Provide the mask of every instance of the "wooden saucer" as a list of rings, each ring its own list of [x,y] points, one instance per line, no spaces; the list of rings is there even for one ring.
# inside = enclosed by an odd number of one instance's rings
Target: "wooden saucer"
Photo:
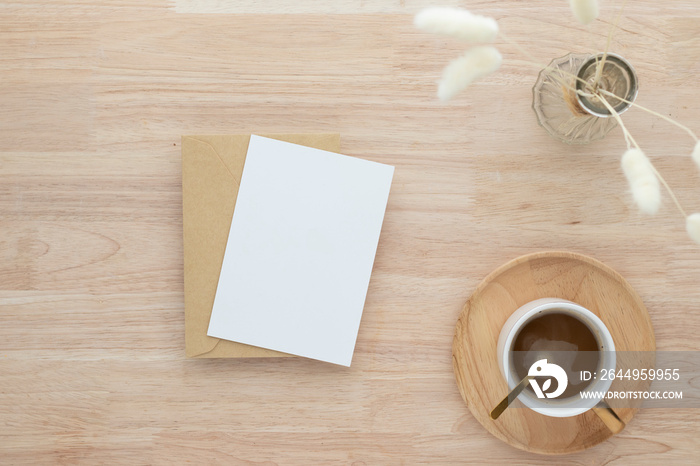
[[[535,299],[549,297],[566,299],[582,305],[598,316],[610,330],[617,351],[655,351],[654,331],[646,308],[632,287],[616,272],[598,261],[582,255],[568,252],[541,252],[520,257],[502,266],[486,277],[466,303],[457,324],[453,344],[453,365],[460,392],[472,414],[491,434],[513,446],[526,451],[547,454],[566,454],[589,448],[609,438],[612,434],[592,410],[571,418],[557,418],[544,416],[524,407],[509,408],[495,421],[490,418],[490,412],[508,392],[508,387],[499,370],[497,360],[497,342],[500,331],[509,316],[522,305]],[[636,412],[636,408],[615,409],[619,418],[628,424]]]

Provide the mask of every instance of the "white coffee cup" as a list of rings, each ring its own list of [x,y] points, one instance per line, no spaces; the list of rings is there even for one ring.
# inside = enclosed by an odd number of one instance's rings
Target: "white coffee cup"
[[[601,319],[584,307],[570,301],[556,298],[543,298],[528,303],[522,306],[513,313],[503,326],[498,339],[497,354],[500,371],[509,386],[509,390],[513,390],[520,381],[514,367],[513,358],[513,346],[520,330],[531,321],[549,313],[565,314],[574,317],[586,326],[593,335],[597,343],[599,351],[597,373],[600,374],[602,370],[614,371],[616,366],[615,346],[610,332]],[[583,397],[578,394],[564,398],[541,398],[543,390],[533,378],[530,382],[534,391],[525,390],[517,397],[525,406],[540,414],[555,417],[569,417],[581,414],[593,408],[610,429],[616,432],[625,427],[604,401],[604,395],[609,389],[613,380],[609,378],[596,377],[582,390],[590,393],[590,398]],[[556,371],[566,372],[556,364],[549,364],[545,358],[543,363],[556,378]],[[609,422],[611,415],[618,419]],[[606,410],[609,412],[600,414],[599,410]],[[537,370],[541,369],[542,364],[538,364]],[[535,368],[534,363],[531,370]]]

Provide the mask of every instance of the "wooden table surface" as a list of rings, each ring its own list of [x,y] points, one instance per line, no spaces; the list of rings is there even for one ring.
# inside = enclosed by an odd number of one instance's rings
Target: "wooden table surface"
[[[78,463],[366,464],[496,462],[601,464],[680,464],[698,461],[700,414],[697,410],[642,410],[621,434],[590,450],[562,458],[543,457],[513,449],[488,434],[471,415],[459,395],[452,368],[451,349],[454,327],[466,298],[492,269],[522,254],[549,249],[570,250],[598,258],[625,276],[648,306],[660,350],[700,350],[700,246],[691,242],[668,196],[655,218],[637,212],[618,163],[625,146],[618,127],[603,141],[583,147],[567,147],[553,140],[537,124],[530,106],[537,69],[512,45],[498,42],[505,61],[500,71],[446,105],[435,99],[435,83],[445,63],[463,50],[463,44],[415,31],[411,16],[430,1],[406,0],[271,1],[165,0],[18,0],[0,7],[0,464]],[[254,132],[340,132],[343,153],[397,166],[352,367],[345,368],[303,359],[241,360],[187,360],[184,353],[183,274],[180,139],[181,134]],[[695,0],[630,1],[611,46],[636,66],[641,86],[638,102],[700,130],[700,4]],[[447,0],[497,18],[503,31],[519,42],[542,64],[567,53],[599,51],[621,2],[601,0],[601,19],[587,27],[578,25],[562,0]],[[688,158],[693,142],[685,133],[649,115],[632,109],[624,120],[690,212],[700,211],[700,173]]]

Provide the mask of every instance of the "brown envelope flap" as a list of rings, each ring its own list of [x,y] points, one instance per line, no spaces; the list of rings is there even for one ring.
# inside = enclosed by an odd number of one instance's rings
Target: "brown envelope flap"
[[[186,353],[188,357],[257,357],[290,356],[283,353],[211,337],[206,334],[209,322],[239,185],[250,138],[249,135],[216,135],[182,136],[182,166],[185,314]],[[260,134],[266,137],[335,152],[340,151],[340,139],[338,134],[282,134],[270,135]]]

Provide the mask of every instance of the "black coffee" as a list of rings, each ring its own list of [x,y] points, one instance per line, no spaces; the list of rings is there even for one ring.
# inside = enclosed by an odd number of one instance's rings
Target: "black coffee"
[[[531,364],[542,359],[547,359],[549,363],[555,363],[563,368],[569,375],[568,386],[559,399],[566,398],[577,394],[588,386],[590,381],[580,380],[581,371],[595,372],[599,362],[599,345],[594,335],[585,323],[570,315],[556,312],[542,314],[524,325],[516,336],[513,344],[514,357],[513,361],[519,380],[527,376]]]

